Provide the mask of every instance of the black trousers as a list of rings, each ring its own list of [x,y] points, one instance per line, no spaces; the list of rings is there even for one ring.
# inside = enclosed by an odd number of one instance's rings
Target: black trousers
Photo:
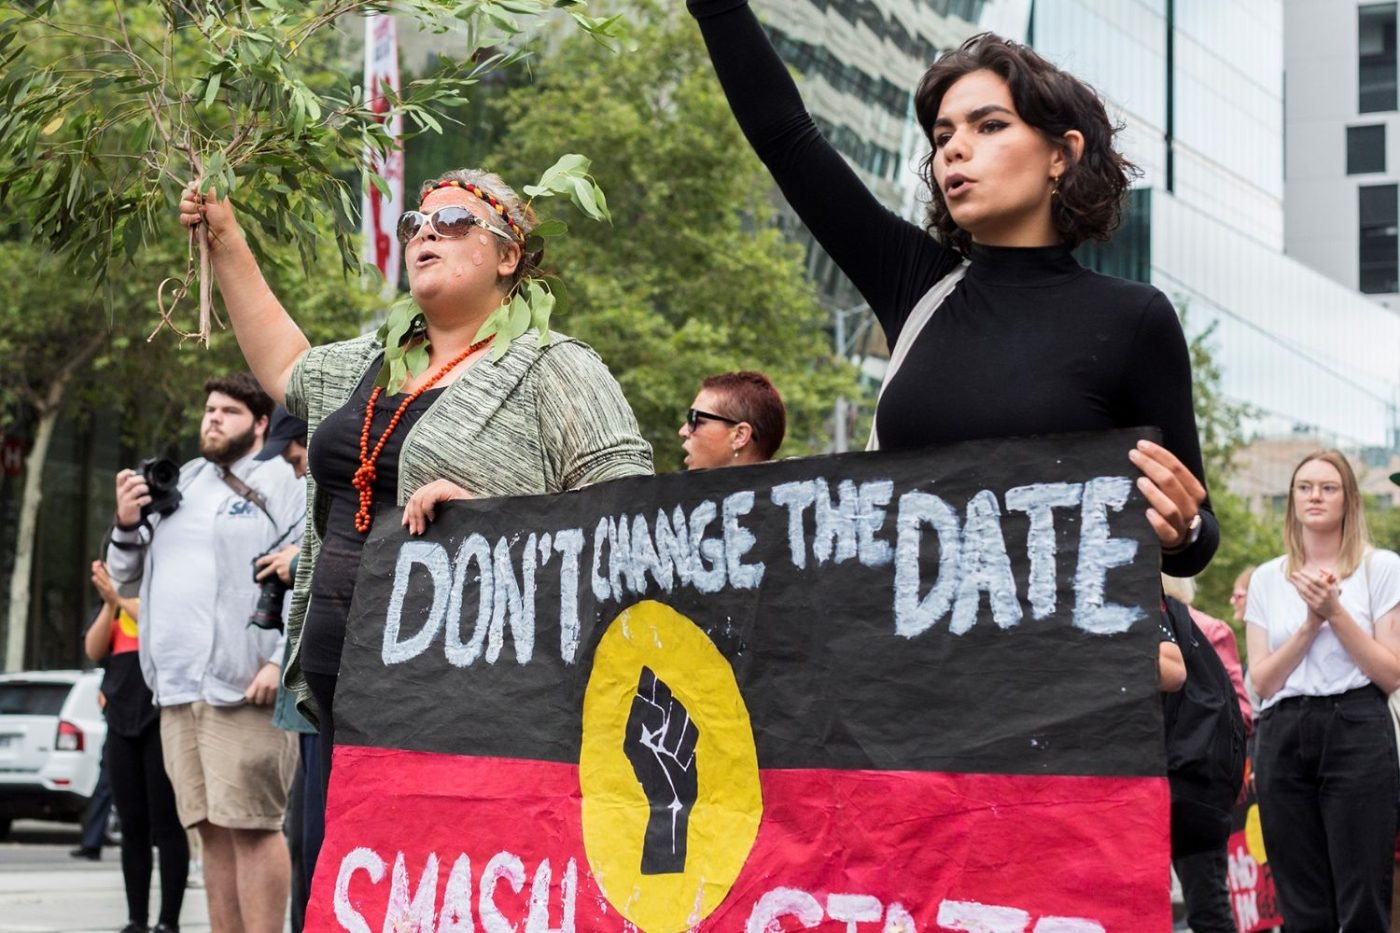
[[[137,738],[108,733],[104,755],[122,830],[121,857],[129,920],[144,924],[149,920],[149,895],[153,866],[152,845],[159,849],[161,900],[159,922],[178,927],[188,873],[190,856],[187,837],[178,817],[173,789],[164,768],[159,723],[156,719]]]
[[[325,804],[323,786],[320,777],[319,736],[315,734],[299,734],[299,763],[289,801],[287,821],[287,832],[292,861],[291,933],[301,933],[304,927],[305,914],[309,901],[316,863],[324,836],[324,816]]]
[[[1394,732],[1385,695],[1372,685],[1334,696],[1286,698],[1262,713],[1258,724],[1255,754],[1255,777],[1265,846],[1288,933],[1327,933],[1389,930],[1400,774]]]
[[[1219,849],[1171,859],[1181,885],[1186,912],[1186,919],[1193,933],[1238,933],[1229,897],[1227,876],[1228,864],[1227,848],[1223,847]]]
[[[326,674],[304,670],[303,675],[317,707],[319,715],[319,775],[322,787],[322,803],[327,799],[334,745],[335,728],[333,702],[338,676],[334,674]]]

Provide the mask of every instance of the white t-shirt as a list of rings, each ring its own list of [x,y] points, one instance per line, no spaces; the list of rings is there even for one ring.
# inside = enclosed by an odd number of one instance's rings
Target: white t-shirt
[[[1330,626],[1324,624],[1301,661],[1273,696],[1261,703],[1266,710],[1281,699],[1292,696],[1330,696],[1368,685],[1370,681],[1357,666]],[[1286,576],[1286,558],[1282,556],[1260,566],[1252,577],[1247,595],[1246,623],[1266,629],[1270,650],[1276,650],[1304,624],[1308,607]],[[1400,604],[1400,555],[1388,550],[1372,549],[1353,574],[1340,582],[1340,602],[1363,631],[1373,634],[1373,621]]]

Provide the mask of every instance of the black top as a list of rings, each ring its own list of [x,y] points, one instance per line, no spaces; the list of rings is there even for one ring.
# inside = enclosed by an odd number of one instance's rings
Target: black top
[[[966,440],[1155,425],[1162,429],[1164,444],[1204,483],[1203,468],[1192,403],[1189,352],[1174,309],[1159,289],[1084,270],[1065,247],[1001,248],[974,246],[970,268],[919,335],[879,403],[877,425],[882,449],[902,449]],[[811,233],[865,297],[892,347],[916,303],[937,281],[957,267],[963,257],[881,205],[811,120],[783,63],[745,0],[688,0],[689,8],[699,21],[714,67],[743,132]],[[1204,569],[1218,546],[1219,529],[1207,499],[1199,541],[1181,553],[1162,557],[1164,571],[1188,577]]]
[[[100,664],[104,671],[101,690],[106,700],[103,710],[109,733],[129,738],[136,738],[158,721],[158,708],[140,667],[137,634],[133,631],[129,634],[121,632],[122,618],[120,614],[112,620],[112,631],[109,640],[110,651]],[[96,621],[97,613],[87,627]]]
[[[354,528],[354,518],[359,506],[359,493],[350,483],[359,465],[359,446],[366,407],[380,366],[376,360],[346,404],[326,417],[318,428],[308,448],[308,464],[311,474],[328,499],[328,514],[319,554],[310,585],[310,599],[301,634],[300,658],[303,669],[321,675],[337,675],[365,536]],[[375,507],[397,502],[397,463],[405,436],[443,391],[439,387],[423,393],[409,406],[377,459],[373,495]],[[376,403],[370,431],[370,449],[377,443],[403,400],[403,395],[381,396]]]

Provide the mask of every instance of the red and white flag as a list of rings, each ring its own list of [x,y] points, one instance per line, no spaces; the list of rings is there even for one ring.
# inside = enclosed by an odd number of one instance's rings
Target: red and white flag
[[[365,18],[365,95],[370,107],[385,116],[388,131],[396,143],[386,160],[371,152],[367,154],[368,169],[378,174],[387,181],[390,193],[388,198],[366,177],[362,197],[362,224],[365,237],[365,260],[379,269],[384,281],[384,295],[389,298],[396,292],[399,278],[400,250],[395,231],[397,221],[404,208],[403,179],[403,151],[399,141],[402,131],[402,116],[396,112],[391,115],[387,87],[396,95],[400,89],[395,19],[388,15],[372,14]]]

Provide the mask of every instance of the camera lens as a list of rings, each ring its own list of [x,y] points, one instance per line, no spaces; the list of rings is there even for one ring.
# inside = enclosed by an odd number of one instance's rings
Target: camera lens
[[[148,485],[162,490],[173,488],[178,484],[179,474],[179,468],[173,461],[162,459],[151,464],[148,471],[147,479]]]

